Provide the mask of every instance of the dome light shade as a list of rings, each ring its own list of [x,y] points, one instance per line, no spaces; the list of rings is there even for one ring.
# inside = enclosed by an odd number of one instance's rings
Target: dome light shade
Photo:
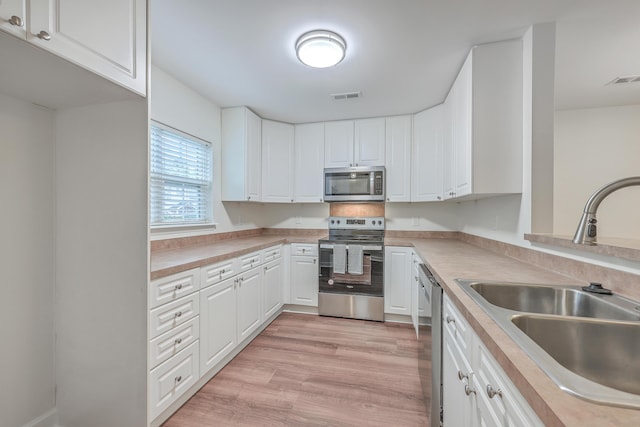
[[[330,31],[322,30],[314,30],[306,33],[299,37],[296,43],[296,53],[299,60],[306,65],[316,68],[324,68],[333,66],[342,61],[345,56],[346,44],[343,38],[339,35]]]

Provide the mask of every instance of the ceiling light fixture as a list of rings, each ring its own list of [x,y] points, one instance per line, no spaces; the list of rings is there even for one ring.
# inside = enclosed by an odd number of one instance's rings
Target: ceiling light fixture
[[[341,62],[345,58],[346,44],[343,38],[339,35],[333,32],[325,30],[315,30],[306,33],[299,37],[295,45],[297,57],[303,64],[316,68],[325,68],[333,66]]]

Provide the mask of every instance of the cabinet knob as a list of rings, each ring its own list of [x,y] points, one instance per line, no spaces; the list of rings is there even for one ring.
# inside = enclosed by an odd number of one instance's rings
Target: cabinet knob
[[[264,266],[264,271],[267,271],[268,267],[267,269],[267,266]]]
[[[390,200],[390,198],[385,199],[389,202]]]
[[[37,34],[38,39],[39,38],[45,41],[50,41],[51,39],[51,35],[47,32],[43,30]]]
[[[486,391],[489,398],[491,399],[497,395],[498,396],[501,398],[503,397],[501,389],[494,389],[492,385],[490,384],[488,384],[486,388]]]
[[[317,261],[314,257],[313,262],[315,265]]]
[[[176,378],[175,376],[175,381],[176,383],[180,383],[182,380],[182,376],[177,376]]]
[[[446,322],[449,323],[454,323],[455,326],[455,319],[451,318],[450,316],[446,316]]]
[[[177,284],[175,287],[175,289],[176,291],[182,289],[183,285],[181,284]]]
[[[319,201],[322,202],[323,202],[323,199],[321,197]]]
[[[176,312],[174,316],[176,318],[177,318],[181,317],[183,313],[180,311],[178,312]]]
[[[292,204],[294,201],[294,199],[291,199]]]
[[[350,163],[349,166],[352,167],[353,165],[354,164]]]
[[[24,22],[23,21],[20,17],[13,15],[9,20],[8,22],[12,25],[20,27],[22,27],[24,26]]]
[[[182,340],[182,338],[176,338],[174,342],[177,345],[181,344]]]
[[[250,200],[251,198],[251,196],[249,196],[248,195],[247,200]]]
[[[465,386],[464,390],[466,395],[469,396],[471,394],[476,394],[476,393],[475,389],[474,389],[468,385],[465,385]]]
[[[441,200],[442,199],[441,196],[437,196],[437,200]]]
[[[457,374],[460,381],[464,380],[469,378],[469,375],[464,373],[460,370],[459,369]]]

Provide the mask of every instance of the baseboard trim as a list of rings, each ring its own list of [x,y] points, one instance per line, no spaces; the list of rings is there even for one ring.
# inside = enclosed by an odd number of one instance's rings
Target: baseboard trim
[[[48,411],[42,415],[22,426],[25,427],[60,427],[57,422],[57,409],[53,408]]]

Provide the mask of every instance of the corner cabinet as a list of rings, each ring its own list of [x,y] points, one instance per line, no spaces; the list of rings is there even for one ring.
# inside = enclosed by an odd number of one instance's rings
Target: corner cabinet
[[[10,0],[0,2],[0,30],[6,31],[39,47],[125,87],[141,95],[146,96],[147,54],[147,2],[143,0],[113,0],[109,1],[87,0]]]
[[[221,167],[222,201],[261,201],[262,157],[261,145],[262,119],[246,107],[235,107],[222,110],[222,158]]]
[[[443,426],[448,427],[463,426],[478,427],[487,426],[506,427],[511,426],[540,427],[544,425],[524,398],[481,341],[445,294],[443,301],[443,358],[442,362],[443,390]]]
[[[262,120],[262,193],[261,202],[272,202],[289,203],[294,201],[293,193],[294,173],[294,126],[290,124],[267,120]]]
[[[323,179],[323,175],[325,148],[325,123],[295,124],[294,161],[294,171],[295,175],[294,184],[294,201],[297,203],[318,203],[323,202],[324,186]]]
[[[412,116],[396,116],[386,118],[385,164],[386,166],[386,202],[407,202],[411,201],[411,190],[412,186],[411,171],[412,133],[411,129],[412,123]]]
[[[374,118],[351,121],[325,122],[325,167],[329,168],[338,167],[372,166],[385,166],[385,118]]]
[[[444,199],[473,195],[477,197],[518,193],[522,193],[522,149],[523,145],[522,116],[523,109],[522,40],[511,40],[475,46],[464,63],[445,101],[444,112],[444,149],[443,153],[444,177]]]

